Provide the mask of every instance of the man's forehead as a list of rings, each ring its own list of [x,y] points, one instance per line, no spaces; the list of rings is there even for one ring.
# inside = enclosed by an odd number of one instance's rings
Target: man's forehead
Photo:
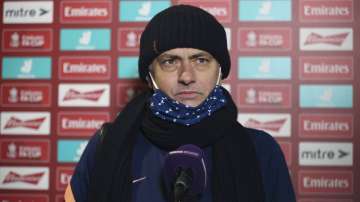
[[[157,57],[161,57],[172,56],[185,57],[190,57],[196,55],[205,55],[211,56],[211,54],[206,51],[198,49],[190,48],[174,48],[176,49],[171,49],[162,53],[162,54]]]

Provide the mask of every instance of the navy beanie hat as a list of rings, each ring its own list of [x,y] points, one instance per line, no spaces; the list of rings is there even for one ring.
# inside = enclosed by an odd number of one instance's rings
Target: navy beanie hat
[[[188,5],[177,5],[168,8],[160,12],[152,18],[146,26],[141,36],[140,43],[140,50],[138,68],[140,78],[146,81],[149,70],[149,66],[157,56],[168,50],[176,48],[193,48],[203,50],[208,52],[217,60],[221,67],[222,75],[222,79],[226,78],[230,71],[231,62],[227,47],[226,34],[223,26],[212,15],[200,8]]]

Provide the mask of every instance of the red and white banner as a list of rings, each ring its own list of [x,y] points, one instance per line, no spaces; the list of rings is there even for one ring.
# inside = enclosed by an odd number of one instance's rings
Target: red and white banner
[[[1,112],[1,123],[0,134],[9,135],[50,135],[50,112]]]
[[[333,0],[329,1],[319,0],[299,0],[300,18],[301,21],[308,22],[351,22],[353,21],[354,9],[353,0]]]
[[[138,53],[140,46],[140,38],[144,28],[140,27],[129,27],[125,28],[123,27],[118,29],[118,50],[121,51],[126,51],[131,52]]]
[[[201,8],[205,10],[214,16],[219,22],[226,23],[230,22],[232,17],[232,5],[233,1],[229,0],[204,0],[200,1],[188,0],[178,0],[176,4],[186,4],[196,6]]]
[[[326,57],[322,56],[320,57],[309,56],[305,57],[300,57],[299,62],[299,73],[300,79],[305,80],[316,80],[327,81],[331,80],[335,81],[340,80],[348,81],[354,79],[354,62],[352,57]]]
[[[300,50],[307,51],[353,51],[353,28],[300,28]]]
[[[4,29],[2,35],[2,45],[3,51],[13,52],[34,51],[40,51],[42,52],[47,51],[51,51],[53,47],[53,33],[52,29]]]
[[[85,23],[89,24],[94,23],[110,23],[112,20],[112,8],[113,6],[111,1],[87,1],[81,0],[83,1],[62,1],[60,4],[60,21],[63,23],[75,24],[76,23]]]
[[[59,191],[64,191],[70,182],[72,176],[74,171],[74,168],[72,167],[58,167],[56,170],[56,189]]]
[[[49,196],[46,194],[24,194],[20,193],[12,194],[1,194],[0,192],[0,201],[3,202],[49,202]]]
[[[11,139],[6,138],[0,140],[0,160],[3,162],[8,162],[31,163],[35,163],[50,162],[50,153],[51,149],[50,145],[50,141],[45,139]]]
[[[307,114],[300,114],[299,119],[299,136],[306,138],[325,139],[349,139],[353,137],[354,123],[354,119],[353,115],[349,114],[319,114],[309,113]]]
[[[59,88],[58,105],[62,107],[108,107],[110,104],[110,85],[102,83],[98,84],[93,83],[91,84],[87,83],[77,84],[71,84],[67,83],[65,84],[59,84]]]
[[[333,195],[349,195],[353,193],[353,188],[354,184],[353,181],[354,177],[352,172],[348,171],[342,171],[320,170],[322,171],[314,170],[309,170],[305,171],[301,170],[298,173],[298,185],[300,194],[313,194],[320,195],[318,194]]]
[[[69,112],[58,112],[58,119],[57,123],[58,129],[58,134],[62,136],[77,136],[88,137],[94,134],[96,130],[100,129],[103,123],[110,121],[110,117],[109,113],[105,112],[88,112],[73,111]]]
[[[291,29],[278,27],[270,28],[248,27],[250,28],[241,27],[238,31],[238,46],[240,51],[290,51],[292,47],[292,37],[291,39],[292,34]]]
[[[291,135],[291,115],[289,114],[283,114],[267,113],[269,114],[261,113],[255,113],[251,114],[245,113],[239,113],[238,116],[238,121],[243,125],[247,127],[265,131],[269,133],[271,135],[275,137],[290,137]]]
[[[110,57],[106,56],[100,57],[102,56],[95,56],[91,57],[87,56],[64,56],[59,58],[59,78],[63,80],[106,80],[110,78],[111,71],[111,61]]]
[[[5,107],[49,107],[51,104],[51,97],[52,99],[51,90],[51,85],[43,83],[42,84],[36,83],[37,84],[19,83],[6,83],[1,85],[1,104]]]
[[[246,108],[251,107],[275,108],[291,108],[291,86],[286,84],[272,84],[268,85],[252,84],[238,84],[238,106]]]
[[[30,167],[0,166],[0,189],[25,190],[48,190],[49,186],[49,167]]]

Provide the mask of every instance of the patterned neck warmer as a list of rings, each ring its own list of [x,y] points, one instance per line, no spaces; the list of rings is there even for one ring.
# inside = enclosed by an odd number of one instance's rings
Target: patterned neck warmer
[[[195,124],[199,122],[203,119],[212,115],[216,111],[222,107],[226,104],[226,99],[223,93],[224,89],[220,86],[216,85],[207,98],[199,106],[195,107],[188,106],[181,103],[168,97],[165,93],[158,89],[153,94],[150,99],[150,108],[153,114],[161,119],[166,120],[188,126]]]

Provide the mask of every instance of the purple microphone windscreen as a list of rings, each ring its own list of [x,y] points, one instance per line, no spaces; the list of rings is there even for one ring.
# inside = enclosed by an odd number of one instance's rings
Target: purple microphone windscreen
[[[192,184],[189,190],[188,194],[192,196],[203,193],[207,185],[207,174],[206,163],[204,159],[204,152],[198,147],[194,145],[189,144],[181,146],[174,151],[169,152],[165,158],[164,165],[164,180],[167,191],[170,192],[175,181],[178,176],[177,176],[179,168],[185,170],[190,169],[192,172],[192,178],[193,176]]]

